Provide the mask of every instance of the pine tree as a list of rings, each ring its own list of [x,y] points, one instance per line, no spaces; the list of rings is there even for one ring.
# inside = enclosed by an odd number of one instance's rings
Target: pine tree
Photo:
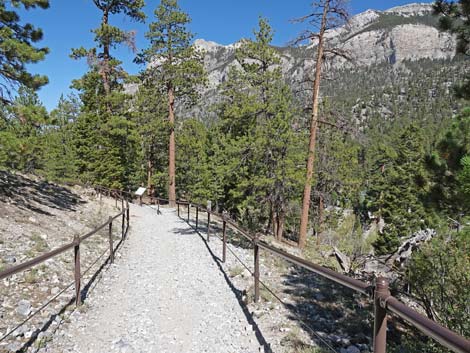
[[[49,79],[45,76],[31,74],[28,70],[27,65],[41,61],[49,51],[47,48],[38,48],[33,45],[42,39],[43,35],[41,30],[28,23],[24,24],[20,23],[20,18],[13,8],[22,6],[27,10],[39,7],[46,10],[49,6],[49,0],[12,0],[0,2],[0,75],[1,79],[0,84],[0,101],[7,104],[10,100],[12,89],[22,86],[35,90],[46,84]]]
[[[441,30],[449,32],[453,34],[457,37],[457,45],[456,50],[457,54],[462,54],[466,56],[470,55],[470,23],[468,19],[470,16],[470,1],[468,0],[449,1],[443,0],[436,0],[433,6],[435,15],[440,15],[439,22]],[[461,98],[470,99],[470,79],[467,73],[465,82],[460,85],[455,87],[457,96]]]
[[[47,111],[40,101],[33,89],[22,86],[18,91],[18,95],[12,103],[12,105],[5,108],[5,115],[4,130],[0,132],[1,139],[0,146],[3,150],[0,155],[0,159],[6,167],[27,172],[32,172],[42,167],[43,145],[41,141],[44,126],[48,123],[48,116]]]
[[[124,0],[92,0],[102,15],[100,26],[93,30],[97,47],[89,49],[81,48],[72,50],[72,57],[76,59],[87,58],[91,70],[80,79],[74,81],[73,87],[79,90],[83,105],[82,112],[77,120],[74,131],[77,156],[77,165],[78,171],[84,181],[96,183],[115,188],[126,188],[136,183],[137,163],[137,157],[139,150],[136,146],[138,138],[134,121],[132,120],[128,98],[124,91],[123,85],[128,77],[127,73],[123,70],[118,59],[112,56],[110,50],[121,44],[134,48],[134,32],[126,32],[108,23],[111,15],[122,14],[135,21],[143,21],[146,15],[141,11],[144,4],[143,0],[134,1]]]
[[[202,56],[191,43],[193,36],[187,27],[191,20],[189,16],[180,9],[177,0],[163,0],[154,12],[156,21],[150,24],[146,37],[150,42],[150,47],[143,51],[135,60],[140,63],[147,63],[148,67],[145,74],[145,80],[152,80],[157,87],[167,95],[167,103],[169,130],[169,160],[168,171],[169,175],[168,190],[168,196],[171,206],[175,205],[176,196],[175,163],[175,101],[182,105],[194,102],[197,97],[197,86],[205,83],[205,75]]]
[[[385,224],[383,231],[374,243],[376,253],[380,255],[390,253],[398,249],[401,238],[408,237],[418,230],[429,226],[432,221],[425,211],[424,203],[429,187],[429,177],[425,167],[425,141],[421,129],[412,124],[399,131],[393,141],[393,148],[385,145],[379,146],[376,160],[373,166],[369,180],[369,189],[367,195],[367,204],[366,209],[375,216],[384,220]]]
[[[71,95],[66,98],[62,95],[59,100],[57,107],[50,114],[50,123],[44,131],[43,142],[45,147],[44,160],[44,172],[46,177],[53,180],[68,181],[76,180],[77,176],[76,171],[76,158],[73,140],[73,126],[79,116],[81,107],[78,97]]]
[[[273,34],[268,22],[260,17],[258,29],[254,31],[254,40],[245,40],[235,54],[242,70],[232,69],[229,74],[229,78],[222,88],[223,101],[219,108],[221,120],[220,129],[222,135],[220,145],[224,147],[226,180],[225,188],[228,192],[226,206],[240,217],[249,227],[259,230],[260,225],[265,225],[279,240],[283,236],[290,201],[298,196],[299,176],[296,167],[302,154],[294,153],[297,140],[293,129],[295,111],[291,92],[283,81],[280,65],[280,57],[270,45]]]
[[[313,40],[317,41],[316,50],[316,55],[315,76],[313,84],[312,99],[312,113],[310,123],[310,135],[307,159],[306,174],[302,205],[302,210],[298,243],[301,249],[305,248],[307,240],[307,233],[312,183],[314,172],[315,153],[318,124],[318,112],[319,104],[320,84],[322,76],[322,66],[324,61],[324,57],[327,52],[334,54],[341,54],[339,50],[331,49],[326,48],[325,37],[326,31],[340,26],[348,19],[348,15],[345,9],[345,0],[321,0],[313,5],[314,11],[310,14],[298,20],[301,21],[307,21],[313,26],[319,28],[319,32],[315,33],[308,31],[304,33],[299,37],[298,41]]]

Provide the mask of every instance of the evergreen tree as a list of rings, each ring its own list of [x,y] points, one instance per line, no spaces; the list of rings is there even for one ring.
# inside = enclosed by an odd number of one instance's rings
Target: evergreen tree
[[[457,54],[462,54],[466,56],[470,55],[470,21],[468,20],[470,16],[470,1],[468,0],[449,1],[445,0],[436,0],[434,4],[434,10],[435,14],[440,16],[440,27],[443,31],[447,31],[457,36]],[[464,83],[456,87],[457,96],[467,99],[470,99],[470,79],[467,74]]]
[[[154,12],[156,21],[150,24],[146,37],[150,42],[150,47],[143,51],[135,60],[140,63],[147,63],[148,67],[145,73],[145,80],[152,80],[159,90],[166,93],[169,129],[169,154],[168,158],[169,162],[168,171],[169,175],[168,190],[168,197],[170,201],[170,205],[174,206],[176,198],[175,161],[175,101],[182,105],[194,102],[197,97],[197,86],[205,83],[205,76],[202,56],[191,43],[193,37],[192,33],[188,31],[187,26],[191,21],[189,16],[180,9],[177,0],[163,0]]]
[[[300,22],[308,21],[311,26],[318,27],[318,34],[311,31],[304,32],[297,41],[301,42],[307,40],[312,41],[316,41],[316,53],[315,76],[313,83],[312,98],[312,112],[310,122],[310,134],[307,159],[306,171],[306,175],[304,187],[298,244],[301,249],[305,248],[307,240],[307,233],[311,193],[314,170],[316,144],[318,124],[319,103],[320,91],[320,84],[322,76],[322,68],[325,57],[327,53],[334,54],[340,54],[341,50],[329,48],[328,49],[326,31],[341,26],[347,21],[348,17],[344,0],[320,0],[312,4],[313,12],[299,19]]]
[[[385,224],[384,228],[374,244],[377,255],[387,254],[397,250],[401,238],[408,237],[418,230],[428,226],[432,221],[425,211],[424,202],[429,187],[428,174],[425,168],[425,150],[424,137],[420,128],[415,125],[411,124],[400,131],[394,139],[394,149],[390,146],[380,146],[368,181],[369,185],[366,209],[375,216],[384,220]]]
[[[250,227],[256,229],[263,225],[272,230],[276,237],[280,239],[283,235],[290,202],[299,196],[299,178],[297,166],[302,156],[296,148],[298,144],[293,128],[295,110],[291,92],[283,81],[280,66],[280,57],[270,45],[273,33],[266,19],[260,18],[259,27],[254,33],[255,40],[245,40],[237,50],[236,57],[242,68],[241,70],[234,69],[230,71],[229,78],[222,89],[224,99],[220,107],[220,130],[223,135],[220,142],[226,156],[225,171],[227,181],[225,187],[227,194],[226,206],[240,217]]]
[[[77,97],[72,95],[66,98],[62,95],[59,100],[57,107],[50,114],[50,122],[44,132],[43,143],[45,147],[44,160],[44,172],[47,177],[53,180],[70,181],[76,180],[76,158],[73,140],[73,126],[79,116],[81,107],[80,103]]]
[[[6,167],[27,172],[31,172],[42,167],[43,145],[40,141],[44,126],[48,123],[48,115],[46,110],[40,101],[36,93],[32,89],[23,86],[19,89],[18,94],[11,106],[5,108],[5,118],[3,131],[0,131],[0,145],[2,152],[0,152],[0,160]]]
[[[443,138],[438,142],[434,152],[428,158],[428,165],[429,169],[432,174],[432,184],[429,196],[430,205],[434,207],[437,211],[446,215],[452,217],[464,211],[463,206],[467,204],[465,197],[466,193],[462,193],[460,182],[465,183],[465,162],[464,157],[470,153],[470,109],[466,108],[458,115],[454,119],[451,126],[447,130]]]
[[[73,49],[71,56],[76,59],[87,58],[91,70],[80,79],[74,81],[73,87],[79,90],[83,105],[82,111],[74,127],[74,138],[77,156],[77,169],[82,180],[120,189],[136,184],[138,167],[137,163],[139,150],[137,146],[138,138],[135,124],[132,120],[128,98],[124,91],[123,85],[128,76],[120,65],[120,61],[111,55],[110,50],[123,43],[134,49],[133,37],[135,32],[127,32],[109,24],[109,15],[122,14],[135,21],[143,21],[145,15],[141,10],[144,5],[143,0],[134,1],[124,0],[93,0],[94,4],[101,12],[102,16],[100,26],[94,30],[96,47],[88,50],[84,48]]]
[[[36,63],[42,60],[48,52],[48,48],[38,48],[33,45],[40,41],[43,35],[41,29],[36,28],[30,23],[22,24],[18,15],[14,9],[23,6],[26,10],[39,7],[46,10],[49,6],[49,0],[7,0],[0,2],[0,75],[1,79],[0,84],[0,100],[3,103],[9,102],[12,88],[23,86],[35,90],[46,84],[48,80],[47,76],[35,75],[28,72],[27,65],[32,63]]]

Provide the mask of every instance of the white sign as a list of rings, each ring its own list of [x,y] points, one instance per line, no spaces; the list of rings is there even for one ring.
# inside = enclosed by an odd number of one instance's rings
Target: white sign
[[[141,196],[145,193],[146,189],[147,188],[141,187],[139,187],[137,191],[136,190],[135,195],[140,196]]]

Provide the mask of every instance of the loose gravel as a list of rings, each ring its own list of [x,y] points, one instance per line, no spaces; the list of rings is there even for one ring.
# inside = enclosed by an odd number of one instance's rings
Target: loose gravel
[[[127,352],[219,352],[260,352],[264,350],[248,320],[249,316],[240,304],[234,289],[229,286],[217,262],[208,250],[203,240],[182,220],[177,217],[174,210],[162,209],[159,215],[155,209],[131,205],[131,231],[116,260],[90,294],[82,310],[74,312],[70,317],[70,322],[54,336],[43,352],[78,352],[82,353]]]

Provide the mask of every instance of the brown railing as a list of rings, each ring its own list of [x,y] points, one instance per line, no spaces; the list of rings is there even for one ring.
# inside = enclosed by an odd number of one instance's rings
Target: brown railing
[[[182,217],[180,208],[183,206],[188,209],[186,217],[188,224],[190,220],[190,207],[196,208],[195,222],[195,229],[199,229],[199,211],[207,213],[207,241],[210,241],[211,231],[211,216],[217,217],[222,223],[222,262],[226,261],[227,241],[227,224],[253,244],[254,252],[254,270],[251,274],[254,278],[254,300],[259,302],[260,294],[260,283],[283,304],[282,300],[274,293],[260,280],[259,261],[259,249],[265,250],[276,256],[284,259],[289,262],[369,297],[373,301],[374,305],[373,353],[386,353],[387,331],[387,314],[390,312],[405,320],[418,329],[427,336],[432,338],[450,350],[460,353],[470,353],[470,341],[434,321],[427,318],[404,304],[390,294],[388,279],[379,276],[373,284],[369,284],[339,273],[288,253],[269,244],[252,235],[241,227],[224,213],[213,212],[200,204],[176,200],[178,217]],[[160,198],[154,198],[159,211],[161,202],[168,202],[168,200]],[[248,270],[247,266],[243,264]]]
[[[47,253],[20,264],[8,268],[0,272],[0,280],[7,278],[17,273],[22,272],[38,265],[47,260],[73,249],[74,263],[74,281],[63,289],[43,305],[37,310],[31,314],[23,321],[0,337],[0,342],[4,340],[47,306],[60,295],[73,286],[75,286],[75,303],[77,306],[82,304],[81,297],[81,278],[86,273],[109,251],[109,262],[114,263],[114,254],[119,244],[115,247],[113,243],[112,233],[113,221],[121,217],[122,218],[121,227],[121,242],[126,239],[129,228],[130,214],[129,202],[122,197],[122,192],[119,196],[121,201],[121,212],[114,216],[108,218],[108,220],[93,230],[82,236],[75,235],[73,241]],[[106,227],[108,227],[108,236],[109,248],[94,261],[85,271],[81,272],[80,253],[80,244]],[[100,197],[103,192],[112,196],[112,190],[101,187],[96,188]]]

